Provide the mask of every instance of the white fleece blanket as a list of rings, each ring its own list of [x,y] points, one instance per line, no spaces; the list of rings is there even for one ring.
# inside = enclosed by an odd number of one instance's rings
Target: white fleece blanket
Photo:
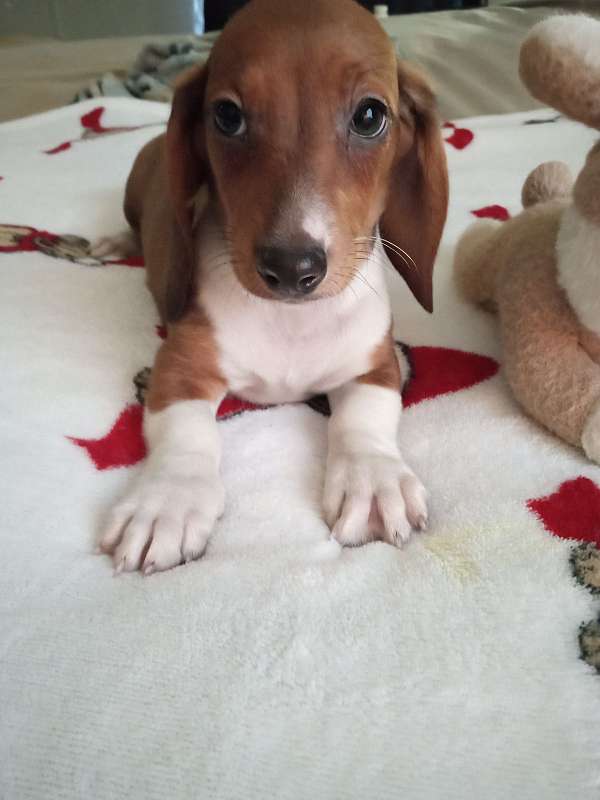
[[[599,602],[573,580],[568,563],[573,538],[599,538],[599,527],[584,522],[599,492],[600,470],[522,416],[496,366],[500,353],[495,320],[459,301],[449,277],[453,245],[478,209],[499,206],[480,213],[516,213],[523,177],[541,160],[560,158],[578,168],[594,136],[568,121],[526,125],[526,120],[553,120],[553,111],[471,120],[446,129],[452,185],[449,221],[437,265],[435,315],[422,313],[399,279],[390,276],[398,337],[413,347],[416,374],[400,434],[404,454],[431,492],[431,525],[402,551],[380,543],[342,552],[329,538],[319,513],[327,420],[306,404],[245,412],[221,422],[228,506],[203,560],[147,579],[137,574],[113,578],[109,560],[92,552],[103,514],[131,478],[143,453],[132,377],[151,362],[158,343],[156,319],[141,269],[126,265],[92,266],[50,256],[66,249],[51,234],[102,235],[122,228],[121,195],[128,170],[139,146],[162,129],[166,106],[133,100],[105,99],[102,113],[96,100],[0,126],[0,544],[0,797],[11,799],[95,798],[340,800],[344,798],[591,800],[598,797],[600,768],[600,677],[578,657],[577,627],[597,614]],[[147,126],[115,133],[105,128]]]

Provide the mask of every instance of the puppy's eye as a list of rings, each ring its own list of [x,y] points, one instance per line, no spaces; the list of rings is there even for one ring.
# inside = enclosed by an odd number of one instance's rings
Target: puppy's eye
[[[386,128],[388,119],[386,106],[380,101],[373,98],[367,98],[360,102],[353,115],[350,125],[351,131],[362,138],[374,138],[382,134]]]
[[[242,135],[246,129],[246,124],[242,110],[236,103],[230,100],[223,100],[216,103],[214,107],[214,118],[215,124],[219,131],[226,136],[233,137]]]

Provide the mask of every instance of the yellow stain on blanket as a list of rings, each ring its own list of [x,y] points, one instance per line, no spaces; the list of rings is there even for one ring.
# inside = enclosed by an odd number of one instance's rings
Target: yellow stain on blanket
[[[508,513],[503,520],[495,520],[493,524],[461,524],[459,528],[452,525],[437,533],[423,537],[424,547],[436,558],[447,573],[457,579],[464,585],[483,579],[481,567],[482,559],[487,562],[499,558],[505,559],[508,546],[512,558],[517,560],[525,558],[533,561],[550,547],[562,547],[563,542],[538,529],[538,524],[533,516],[515,517],[514,513]]]
[[[455,531],[446,535],[435,535],[429,536],[424,539],[425,546],[429,552],[439,559],[444,569],[464,585],[477,581],[480,577],[480,570],[472,556],[473,542],[478,533],[476,529],[463,528],[459,531]]]

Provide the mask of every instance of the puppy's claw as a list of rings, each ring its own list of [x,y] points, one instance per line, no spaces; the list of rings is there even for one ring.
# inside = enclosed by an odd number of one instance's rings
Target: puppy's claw
[[[198,558],[203,553],[215,522],[224,505],[224,492],[217,475],[211,476],[193,473],[189,475],[172,474],[167,470],[157,470],[147,466],[127,495],[117,506],[107,531],[100,544],[104,551],[112,552],[117,571],[140,571],[146,576],[178,566],[187,560]]]
[[[117,577],[122,574],[123,571],[125,567],[126,562],[126,558],[124,556],[118,563],[115,567],[113,571],[113,577]]]
[[[427,531],[429,522],[427,514],[423,514],[418,517],[415,521],[414,529],[420,532],[424,532]]]
[[[406,542],[406,539],[400,531],[396,530],[393,534],[393,543],[397,549],[403,549]]]
[[[401,549],[409,541],[411,529],[424,530],[427,524],[426,492],[419,480],[406,465],[400,456],[382,456],[368,452],[361,454],[344,454],[329,463],[325,484],[324,503],[325,518],[329,521],[333,518],[332,535],[339,543],[346,546],[359,545],[377,538]]]

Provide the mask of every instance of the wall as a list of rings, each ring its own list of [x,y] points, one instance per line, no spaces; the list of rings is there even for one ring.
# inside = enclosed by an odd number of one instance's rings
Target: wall
[[[144,34],[201,33],[203,29],[203,0],[0,0],[0,36],[13,35],[28,35],[57,37],[63,39],[83,39]]]

